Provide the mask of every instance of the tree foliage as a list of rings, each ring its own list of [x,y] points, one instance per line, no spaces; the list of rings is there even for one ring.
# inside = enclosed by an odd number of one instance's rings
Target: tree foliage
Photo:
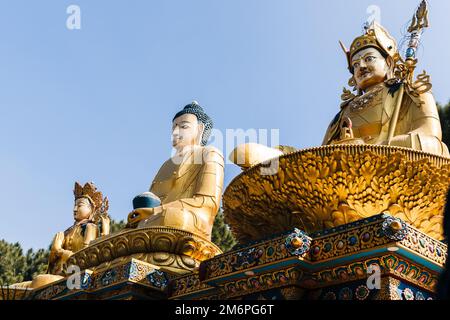
[[[5,285],[32,280],[33,276],[46,271],[49,251],[44,249],[40,249],[35,252],[30,248],[25,255],[21,246],[19,243],[12,244],[0,239],[0,285]]]
[[[113,219],[111,219],[110,228],[110,234],[116,233],[117,232],[121,230],[126,226],[126,222],[123,220],[117,221]]]
[[[450,146],[450,101],[446,104],[448,105],[442,106],[438,105],[439,116],[440,118],[442,130],[442,141],[448,146]]]
[[[212,231],[212,242],[214,243],[224,252],[228,251],[233,248],[236,243],[236,241],[229,227],[225,222],[223,212],[220,210],[215,219]]]

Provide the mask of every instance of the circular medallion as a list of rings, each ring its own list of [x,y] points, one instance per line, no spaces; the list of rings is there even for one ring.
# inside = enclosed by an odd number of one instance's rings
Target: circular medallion
[[[340,250],[344,248],[344,242],[341,240],[339,240],[336,245],[336,247],[339,251]]]
[[[368,297],[370,292],[367,286],[363,285],[360,286],[356,288],[358,289],[355,290],[356,298],[359,300],[364,300]]]
[[[365,232],[362,236],[362,241],[365,242],[369,241],[370,239],[370,234],[369,232]]]

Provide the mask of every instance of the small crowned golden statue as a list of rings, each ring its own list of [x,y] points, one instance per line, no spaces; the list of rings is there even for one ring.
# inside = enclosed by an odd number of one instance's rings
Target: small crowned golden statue
[[[159,201],[155,207],[138,207],[128,215],[128,228],[140,228],[160,226],[170,227],[191,232],[210,241],[213,223],[219,208],[222,194],[224,171],[224,161],[223,156],[219,150],[211,146],[206,146],[209,137],[214,123],[198,103],[194,101],[185,107],[174,116],[172,124],[172,144],[176,153],[162,165],[150,187],[151,196]]]
[[[93,183],[87,183],[83,186],[75,182],[74,194],[75,198],[75,202],[73,210],[74,224],[69,228],[63,232],[58,232],[55,236],[51,245],[47,273],[38,275],[31,281],[14,284],[13,287],[35,289],[44,286],[58,280],[63,279],[66,274],[67,267],[66,262],[76,252],[88,246],[90,242],[102,236],[108,235],[110,231],[110,219],[108,215],[108,199],[103,197],[101,192],[97,190]]]
[[[430,90],[431,86],[429,76],[424,72],[413,81],[413,71],[417,62],[414,58],[416,43],[408,49],[406,61],[402,59],[399,53],[395,39],[378,23],[374,22],[366,28],[365,34],[355,39],[348,50],[340,43],[347,56],[348,67],[352,75],[348,84],[353,87],[354,93],[344,88],[342,99],[341,109],[329,126],[322,144],[373,144],[397,146],[415,149],[438,155],[449,156],[448,147],[441,141],[442,133],[436,103]],[[427,24],[417,24],[410,27],[409,31],[416,35]]]
[[[83,186],[76,182],[74,189],[75,203],[73,211],[74,219],[74,224],[69,228],[63,232],[58,232],[55,236],[51,246],[48,269],[48,274],[59,275],[63,275],[66,268],[66,261],[76,252],[88,246],[90,242],[101,236],[108,235],[110,230],[110,219],[107,212],[108,208],[108,199],[103,197],[101,192],[99,192],[93,183],[87,183]]]

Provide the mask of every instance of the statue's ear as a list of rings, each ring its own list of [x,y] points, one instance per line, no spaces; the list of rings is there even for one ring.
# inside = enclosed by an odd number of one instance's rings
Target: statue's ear
[[[386,59],[386,62],[390,70],[394,70],[393,69],[395,65],[394,59],[390,56],[389,55]]]
[[[203,133],[205,129],[205,125],[201,122],[198,122],[198,137],[197,141],[200,146],[202,141],[203,135]]]
[[[395,64],[394,59],[390,56],[389,55],[386,59],[386,63],[388,68],[387,73],[387,79],[390,79],[394,77],[394,72]]]

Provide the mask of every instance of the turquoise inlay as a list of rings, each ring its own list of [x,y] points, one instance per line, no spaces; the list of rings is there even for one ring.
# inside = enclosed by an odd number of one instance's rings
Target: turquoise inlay
[[[261,273],[268,271],[279,269],[283,267],[300,265],[298,264],[300,263],[306,263],[293,257],[293,258],[289,260],[285,260],[278,263],[267,266],[267,265],[258,267],[254,267],[254,268],[241,271],[236,274],[230,276],[226,276],[223,278],[218,278],[213,280],[207,281],[206,282],[207,284],[212,286],[220,284],[224,282],[227,282],[231,280],[248,277],[244,274],[244,273],[248,271],[252,271],[256,274]]]
[[[409,251],[402,248],[399,248],[399,249],[396,253],[401,255],[418,264],[422,265],[431,270],[439,273],[442,272],[443,268],[432,262],[420,256],[410,252]]]
[[[256,267],[239,272],[233,275],[215,279],[206,282],[207,284],[212,286],[238,279],[247,277],[244,273],[247,271],[253,271],[255,275],[269,271],[280,269],[284,267],[295,266],[299,266],[303,269],[310,271],[332,267],[342,263],[349,262],[360,259],[360,258],[375,257],[382,254],[395,254],[407,258],[413,262],[422,265],[431,270],[440,273],[443,269],[436,264],[431,262],[417,254],[414,254],[401,248],[395,252],[391,252],[385,247],[371,250],[372,251],[363,252],[323,262],[313,262],[298,260],[294,258],[270,265]]]

